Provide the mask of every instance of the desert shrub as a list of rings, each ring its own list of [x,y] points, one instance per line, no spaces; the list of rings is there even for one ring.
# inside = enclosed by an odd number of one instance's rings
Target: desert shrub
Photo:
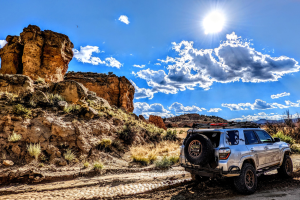
[[[38,157],[41,153],[41,148],[39,142],[38,144],[34,144],[30,143],[31,144],[27,145],[27,151],[28,151],[30,156],[35,157],[36,160],[38,160]]]
[[[177,140],[177,131],[176,130],[172,131],[173,130],[168,130],[165,135],[164,138],[164,140],[175,141]]]
[[[103,169],[104,168],[104,164],[103,166],[102,162],[97,161],[93,163],[93,169],[97,171],[99,171]]]
[[[41,168],[44,167],[44,163],[39,163],[39,167]]]
[[[280,140],[288,143],[292,145],[293,143],[294,145],[295,141],[291,136],[285,135],[282,131],[278,131],[275,135],[272,136],[275,137],[280,138]]]
[[[148,157],[143,156],[139,155],[132,155],[132,158],[134,162],[137,162],[141,164],[146,166],[147,165],[151,162],[149,161]]]
[[[60,101],[65,101],[65,100],[61,95],[57,94],[47,93],[46,95],[48,99],[51,104],[55,104]]]
[[[8,137],[8,141],[10,142],[14,142],[18,141],[22,139],[22,135],[18,134],[13,131],[13,133]]]
[[[98,140],[98,145],[97,145],[99,150],[103,149],[108,150],[110,150],[110,146],[112,145],[112,140],[108,138],[105,138],[103,139],[99,141]]]
[[[118,132],[119,136],[119,138],[123,140],[127,145],[131,145],[134,141],[135,138],[137,134],[136,130],[134,130],[134,127],[130,126],[132,125],[127,124],[123,126],[123,130],[122,130]]]
[[[158,168],[169,168],[172,164],[172,163],[168,157],[163,157],[163,159],[159,161],[157,161],[155,162],[155,166]]]
[[[179,161],[179,156],[178,155],[174,155],[170,157],[169,158],[171,163],[174,164],[178,163]]]
[[[75,113],[79,112],[81,107],[79,106],[81,105],[67,105],[69,106],[65,107],[63,111],[66,113]]]
[[[131,147],[130,151],[131,153],[131,157],[133,161],[133,162],[137,162],[143,165],[147,165],[154,162],[157,158],[157,153],[155,148],[153,147],[155,146],[147,145],[145,146],[139,146]]]
[[[181,130],[180,129],[179,134],[182,134],[186,131]]]
[[[101,102],[97,102],[93,100],[89,100],[88,98],[87,102],[89,106],[97,110],[103,110],[103,108],[102,104],[99,103]]]
[[[90,164],[89,165],[89,161],[88,163],[87,161],[83,163],[84,168],[88,168]]]
[[[113,140],[111,145],[117,149],[119,151],[123,151],[124,149],[124,147],[120,140],[114,139],[116,140]]]
[[[45,79],[40,77],[39,76],[35,82],[39,84],[44,84],[45,83]]]
[[[64,152],[64,156],[65,160],[68,160],[66,161],[70,162],[76,159],[76,155],[73,153],[71,149],[67,149],[66,152],[65,154]]]
[[[32,113],[30,109],[27,108],[20,104],[16,104],[18,105],[14,105],[13,108],[13,113],[17,115],[20,115],[26,118],[30,118]]]

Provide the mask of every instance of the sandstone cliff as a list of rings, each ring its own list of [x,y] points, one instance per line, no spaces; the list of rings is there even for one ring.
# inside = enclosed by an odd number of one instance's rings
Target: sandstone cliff
[[[69,40],[68,36],[48,30],[41,31],[39,27],[34,25],[30,25],[24,29],[20,36],[7,36],[6,40],[7,44],[0,50],[1,66],[0,73],[5,74],[21,74],[26,75],[35,80],[39,78],[44,78],[48,82],[55,82],[62,81],[65,74],[68,68],[68,63],[72,60],[73,54],[72,48],[74,47],[73,43]]]
[[[167,129],[164,123],[162,118],[159,116],[150,115],[149,118],[149,122],[152,123],[158,127],[163,129],[167,130]]]
[[[123,77],[118,77],[113,74],[105,75],[107,74],[92,73],[70,72],[65,75],[65,80],[73,80],[82,84],[91,91],[95,92],[98,96],[103,98],[107,100],[110,105],[114,105],[118,107],[124,108],[127,112],[133,112],[134,108],[133,101],[135,91],[134,87],[127,78]]]

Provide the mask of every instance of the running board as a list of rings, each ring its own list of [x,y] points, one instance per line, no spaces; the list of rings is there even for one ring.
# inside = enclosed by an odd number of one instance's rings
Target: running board
[[[258,177],[263,174],[267,172],[275,170],[281,167],[279,166],[281,165],[276,165],[274,166],[266,169],[262,169],[262,171],[258,171],[257,174]]]

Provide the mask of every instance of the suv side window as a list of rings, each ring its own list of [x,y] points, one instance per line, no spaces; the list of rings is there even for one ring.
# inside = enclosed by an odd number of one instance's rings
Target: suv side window
[[[244,130],[245,140],[245,144],[248,145],[253,144],[257,144],[259,143],[257,138],[254,132],[250,130],[246,130],[245,132]]]
[[[239,132],[237,131],[227,131],[226,136],[226,143],[229,145],[238,145],[239,143]]]
[[[273,138],[265,131],[261,130],[257,130],[255,131],[258,136],[260,140],[260,141],[264,143],[273,142]]]

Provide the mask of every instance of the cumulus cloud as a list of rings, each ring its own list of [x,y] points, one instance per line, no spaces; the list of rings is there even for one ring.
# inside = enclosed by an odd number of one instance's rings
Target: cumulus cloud
[[[198,107],[193,105],[194,106],[188,106],[184,107],[181,103],[175,102],[169,107],[169,110],[174,110],[175,112],[182,113],[195,113],[203,111]]]
[[[144,68],[146,66],[144,65],[138,65],[134,64],[133,66],[139,68]]]
[[[287,100],[285,105],[277,103],[268,103],[265,101],[258,99],[257,98],[253,104],[249,103],[230,104],[224,103],[222,105],[222,107],[226,107],[233,111],[246,110],[249,108],[252,110],[264,110],[268,109],[279,108],[281,109],[291,107],[287,104]],[[292,103],[291,101],[290,103]]]
[[[271,98],[274,99],[286,96],[290,96],[290,93],[284,92],[279,94],[273,95],[271,95]]]
[[[257,121],[261,119],[272,120],[281,120],[285,118],[286,116],[285,114],[281,115],[276,113],[277,114],[273,113],[267,114],[263,112],[260,113],[252,115],[246,115],[248,116],[243,115],[242,117],[230,119],[229,121]],[[290,116],[293,119],[298,118],[298,114],[294,114]]]
[[[4,47],[7,42],[6,40],[0,40],[0,48]]]
[[[298,100],[297,103],[294,103],[290,101],[285,101],[286,105],[290,107],[300,107],[300,100]]]
[[[127,16],[125,15],[121,15],[118,20],[128,25],[130,23]]]
[[[156,63],[153,65],[161,66],[161,63]]]
[[[179,43],[172,42],[173,48],[178,57],[171,57],[167,56],[166,60],[158,59],[162,63],[169,64],[167,68],[167,73],[163,70],[156,70],[145,69],[135,73],[135,76],[146,80],[148,85],[158,92],[162,92],[168,94],[170,93],[174,94],[187,89],[191,90],[198,86],[206,90],[210,89],[210,87],[214,82],[225,83],[239,81],[256,83],[261,82],[276,81],[283,76],[287,74],[299,71],[299,66],[297,61],[291,58],[285,56],[275,57],[259,52],[252,48],[249,41],[243,40],[234,33],[227,35],[227,40],[222,43],[216,49],[197,49],[193,47],[193,42],[183,41]]]
[[[164,117],[170,117],[174,116],[171,112],[165,109],[162,104],[157,103],[151,104],[150,105],[144,102],[136,102],[135,104],[134,102],[135,111],[134,109],[135,114],[139,115],[143,115],[145,118],[149,118],[150,115],[154,115]]]
[[[73,49],[74,54],[74,58],[79,62],[93,64],[91,65],[96,65],[105,64],[106,66],[119,68],[123,65],[121,63],[114,58],[112,57],[105,58],[105,60],[102,60],[98,57],[92,56],[93,53],[102,53],[97,46],[92,46],[88,45],[84,47],[81,46],[80,49],[81,50]]]
[[[211,109],[206,112],[218,112],[222,110],[221,108],[211,108]]]
[[[135,88],[135,99],[147,98],[152,99],[154,96],[154,91],[153,93],[151,89],[141,88],[139,88],[131,79],[130,81]]]

